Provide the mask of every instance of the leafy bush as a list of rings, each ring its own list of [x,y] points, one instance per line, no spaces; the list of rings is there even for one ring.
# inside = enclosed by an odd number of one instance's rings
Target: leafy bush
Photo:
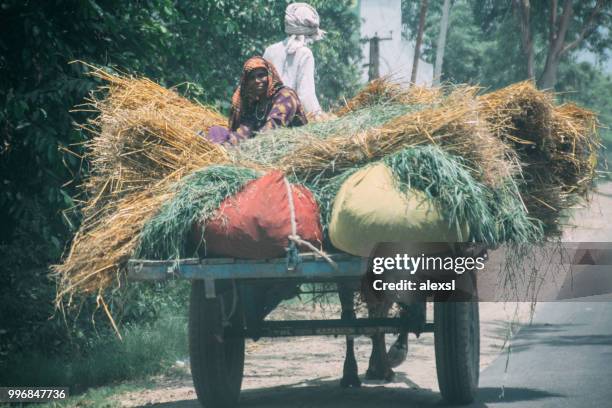
[[[15,386],[70,386],[72,392],[78,392],[92,386],[124,380],[141,378],[167,370],[179,359],[187,355],[187,320],[185,315],[176,316],[166,313],[153,323],[125,324],[122,342],[110,332],[90,339],[89,350],[83,354],[50,356],[42,351],[34,351],[30,353],[16,354],[5,362],[5,368],[0,373],[0,384]]]

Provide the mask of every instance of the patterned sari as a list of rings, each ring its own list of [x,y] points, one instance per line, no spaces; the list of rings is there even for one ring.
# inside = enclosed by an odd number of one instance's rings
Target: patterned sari
[[[254,136],[256,132],[262,132],[279,127],[301,126],[307,123],[307,118],[301,103],[296,93],[293,89],[284,86],[274,66],[261,57],[252,57],[245,63],[239,85],[232,98],[232,107],[229,122],[229,128],[215,126],[210,129],[207,137],[217,143],[227,143],[236,144],[240,141]],[[249,73],[260,68],[266,69],[268,78],[268,86],[265,97],[255,100],[252,95],[247,94],[246,84]]]

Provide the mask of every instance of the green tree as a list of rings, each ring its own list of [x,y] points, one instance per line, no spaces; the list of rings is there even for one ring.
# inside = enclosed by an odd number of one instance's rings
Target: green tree
[[[612,3],[603,0],[581,1],[563,0],[562,4],[557,0],[553,0],[549,2],[532,2],[528,0],[512,0],[512,6],[521,35],[521,43],[527,66],[527,77],[536,79],[535,61],[536,57],[535,42],[539,41],[541,45],[540,55],[546,58],[541,73],[537,78],[538,86],[547,89],[554,88],[557,81],[557,73],[561,60],[569,55],[572,51],[588,46],[601,49],[612,45],[612,37],[605,27],[609,27],[612,20]]]
[[[551,69],[550,54],[556,49],[551,42],[551,33],[557,32],[556,37],[560,42],[559,33],[563,11],[558,2],[530,1],[530,34],[532,40],[533,63],[531,67],[526,62],[523,34],[519,28],[519,21],[513,1],[473,0],[455,0],[452,5],[442,72],[442,80],[453,83],[467,83],[479,85],[490,91],[531,77],[530,69],[544,77],[544,73]],[[612,2],[585,1],[573,3],[572,11],[567,18],[564,41],[565,50],[556,56],[556,80],[554,89],[560,92],[559,99],[566,101],[572,100],[599,113],[603,126],[602,133],[607,140],[612,139],[608,130],[612,124],[612,92],[609,72],[603,72],[603,66],[580,61],[581,55],[586,49],[604,62],[608,59],[611,43],[610,22]],[[431,0],[425,29],[424,56],[430,63],[434,60],[440,24],[442,0]],[[402,8],[403,18],[409,27],[415,27],[418,16],[417,3],[405,1]],[[552,24],[551,12],[553,3],[557,5],[556,23]],[[539,85],[547,86],[546,80]]]
[[[556,73],[560,64],[573,64],[579,51],[587,50],[606,58],[606,52],[612,45],[612,34],[609,29],[612,19],[612,3],[598,0],[580,2],[569,0],[547,2],[523,0],[494,1],[490,0],[454,0],[446,46],[447,62],[443,70],[443,78],[457,82],[477,82],[487,86],[497,87],[526,78],[538,78],[540,87],[551,88],[556,84]],[[442,0],[431,0],[425,31],[425,57],[432,63],[440,26]],[[416,27],[418,15],[416,2],[405,1],[402,8],[403,18],[409,27]],[[410,30],[413,38],[415,30]]]

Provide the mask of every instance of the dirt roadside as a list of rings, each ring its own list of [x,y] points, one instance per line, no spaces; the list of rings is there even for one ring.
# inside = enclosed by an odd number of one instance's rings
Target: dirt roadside
[[[395,407],[418,406],[420,401],[434,401],[439,399],[432,334],[424,334],[417,338],[410,334],[408,359],[395,370],[396,374],[395,382],[388,384],[365,382],[361,390],[343,390],[339,386],[345,350],[345,340],[341,337],[305,337],[274,339],[263,339],[257,342],[248,341],[247,348],[241,407],[349,407],[353,408],[377,406]],[[509,343],[510,334],[529,321],[531,303],[496,303],[480,303],[481,335],[481,371],[503,352]],[[116,401],[126,407],[150,406],[157,407],[199,407],[186,364],[184,377],[156,379],[156,388],[127,393],[116,396]],[[612,241],[612,227],[601,221],[612,219],[612,182],[601,184],[589,208],[577,210],[573,217],[574,229],[568,230],[563,238],[568,241]],[[274,313],[273,318],[309,318],[335,316],[332,306],[323,308],[309,305],[279,307]],[[359,337],[355,341],[360,377],[365,373],[371,347],[369,338]],[[393,342],[394,336],[387,336],[388,343]]]

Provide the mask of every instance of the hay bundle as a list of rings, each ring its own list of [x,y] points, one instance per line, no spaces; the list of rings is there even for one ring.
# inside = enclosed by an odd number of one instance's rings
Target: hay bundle
[[[568,103],[557,107],[553,110],[551,135],[555,148],[551,153],[554,173],[562,180],[564,192],[576,195],[580,197],[586,197],[595,178],[595,172],[598,152],[601,146],[597,131],[599,125],[595,114],[572,103]]]
[[[137,110],[118,111],[112,115],[103,110],[96,126],[101,130],[87,145],[86,157],[90,159],[91,167],[91,174],[84,186],[90,196],[98,196],[105,202],[146,188],[167,177],[178,178],[194,169],[208,164],[228,161],[224,149],[197,135],[193,130],[173,121],[169,113],[148,108],[142,108]]]
[[[174,195],[173,184],[195,170],[212,164],[227,162],[229,157],[222,147],[212,143],[196,133],[211,126],[226,124],[226,119],[214,110],[191,102],[173,91],[162,87],[147,79],[113,75],[95,68],[93,75],[107,81],[108,85],[100,89],[104,96],[91,95],[85,109],[97,111],[99,115],[83,127],[94,135],[86,145],[85,159],[90,163],[90,174],[83,184],[84,196],[81,207],[83,221],[62,264],[53,267],[60,277],[58,301],[65,295],[70,295],[75,289],[90,292],[106,288],[119,273],[137,246],[141,229],[149,218],[159,211],[162,204]]]
[[[111,200],[115,200],[126,194],[142,190],[166,177],[180,178],[184,173],[208,164],[228,161],[223,148],[208,141],[195,132],[207,129],[211,126],[224,124],[225,120],[220,114],[211,109],[193,103],[174,92],[144,78],[136,78],[113,75],[98,69],[92,75],[108,81],[108,85],[100,88],[99,92],[104,92],[104,97],[91,96],[86,108],[99,112],[98,116],[83,127],[92,133],[93,137],[86,145],[85,157],[91,165],[90,176],[84,185],[85,191],[92,197],[98,197],[99,203],[94,203],[96,208]]]
[[[595,175],[596,157],[599,144],[596,133],[597,122],[594,114],[572,104],[555,107],[552,93],[537,90],[532,82],[525,81],[479,97],[480,110],[496,135],[501,139],[510,143],[521,161],[523,181],[519,184],[528,212],[544,222],[547,234],[552,236],[561,234],[562,211],[570,208],[585,197],[592,185]]]
[[[279,161],[279,166],[287,172],[299,174],[306,179],[321,177],[322,173],[329,175],[374,161],[407,147],[425,144],[439,144],[455,154],[467,158],[471,168],[478,179],[484,180],[487,184],[494,185],[509,177],[514,173],[513,154],[505,144],[490,133],[485,123],[479,119],[475,97],[476,88],[464,87],[455,89],[438,107],[432,107],[399,116],[378,127],[363,129],[352,134],[337,135],[326,139],[307,138],[303,148],[293,151]]]
[[[408,88],[404,88],[397,84],[390,81],[388,77],[383,77],[369,82],[357,95],[346,102],[345,106],[335,112],[336,115],[341,116],[374,105],[382,103],[397,103],[409,105],[432,105],[442,100],[442,89],[419,86],[413,86]]]
[[[551,151],[554,147],[551,137],[553,102],[552,95],[537,90],[532,82],[524,81],[481,96],[478,100],[483,118],[488,122],[492,131],[499,139],[509,143],[517,154],[521,163],[523,180],[520,184],[523,197],[528,212],[539,219],[544,221],[548,232],[555,231],[561,205],[561,196],[559,187],[552,174],[547,167],[551,156]]]
[[[165,88],[147,78],[122,75],[115,75],[100,69],[90,66],[93,70],[92,75],[105,81],[108,85],[98,88],[105,95],[105,99],[95,99],[95,106],[96,110],[103,105],[104,112],[111,113],[121,110],[133,110],[145,107],[159,110],[169,114],[174,122],[186,127],[190,127],[194,129],[206,129],[213,125],[227,125],[227,119],[212,108],[195,103],[181,96],[173,90]]]
[[[59,282],[56,300],[58,304],[66,297],[70,300],[75,292],[94,293],[102,290],[112,285],[114,280],[118,283],[126,263],[133,254],[139,241],[139,235],[144,225],[151,215],[157,212],[161,205],[173,196],[174,192],[164,183],[138,193],[128,195],[114,203],[113,210],[106,212],[102,215],[96,214],[84,219],[81,227],[73,239],[71,247],[62,264],[52,267],[59,277]]]
[[[528,209],[546,223],[548,235],[560,235],[566,215],[562,212],[581,204],[587,199],[592,188],[596,175],[597,155],[600,145],[597,133],[597,121],[594,114],[572,104],[566,104],[554,108],[552,115],[550,138],[551,142],[546,151],[546,156],[537,161],[533,159],[527,169],[524,190],[525,199]]]
[[[550,134],[552,125],[553,98],[551,94],[537,90],[532,82],[524,81],[501,89],[497,91],[481,95],[478,99],[479,109],[484,119],[488,121],[493,132],[500,138],[511,142],[515,149],[527,152],[530,150],[547,151],[551,144]]]

